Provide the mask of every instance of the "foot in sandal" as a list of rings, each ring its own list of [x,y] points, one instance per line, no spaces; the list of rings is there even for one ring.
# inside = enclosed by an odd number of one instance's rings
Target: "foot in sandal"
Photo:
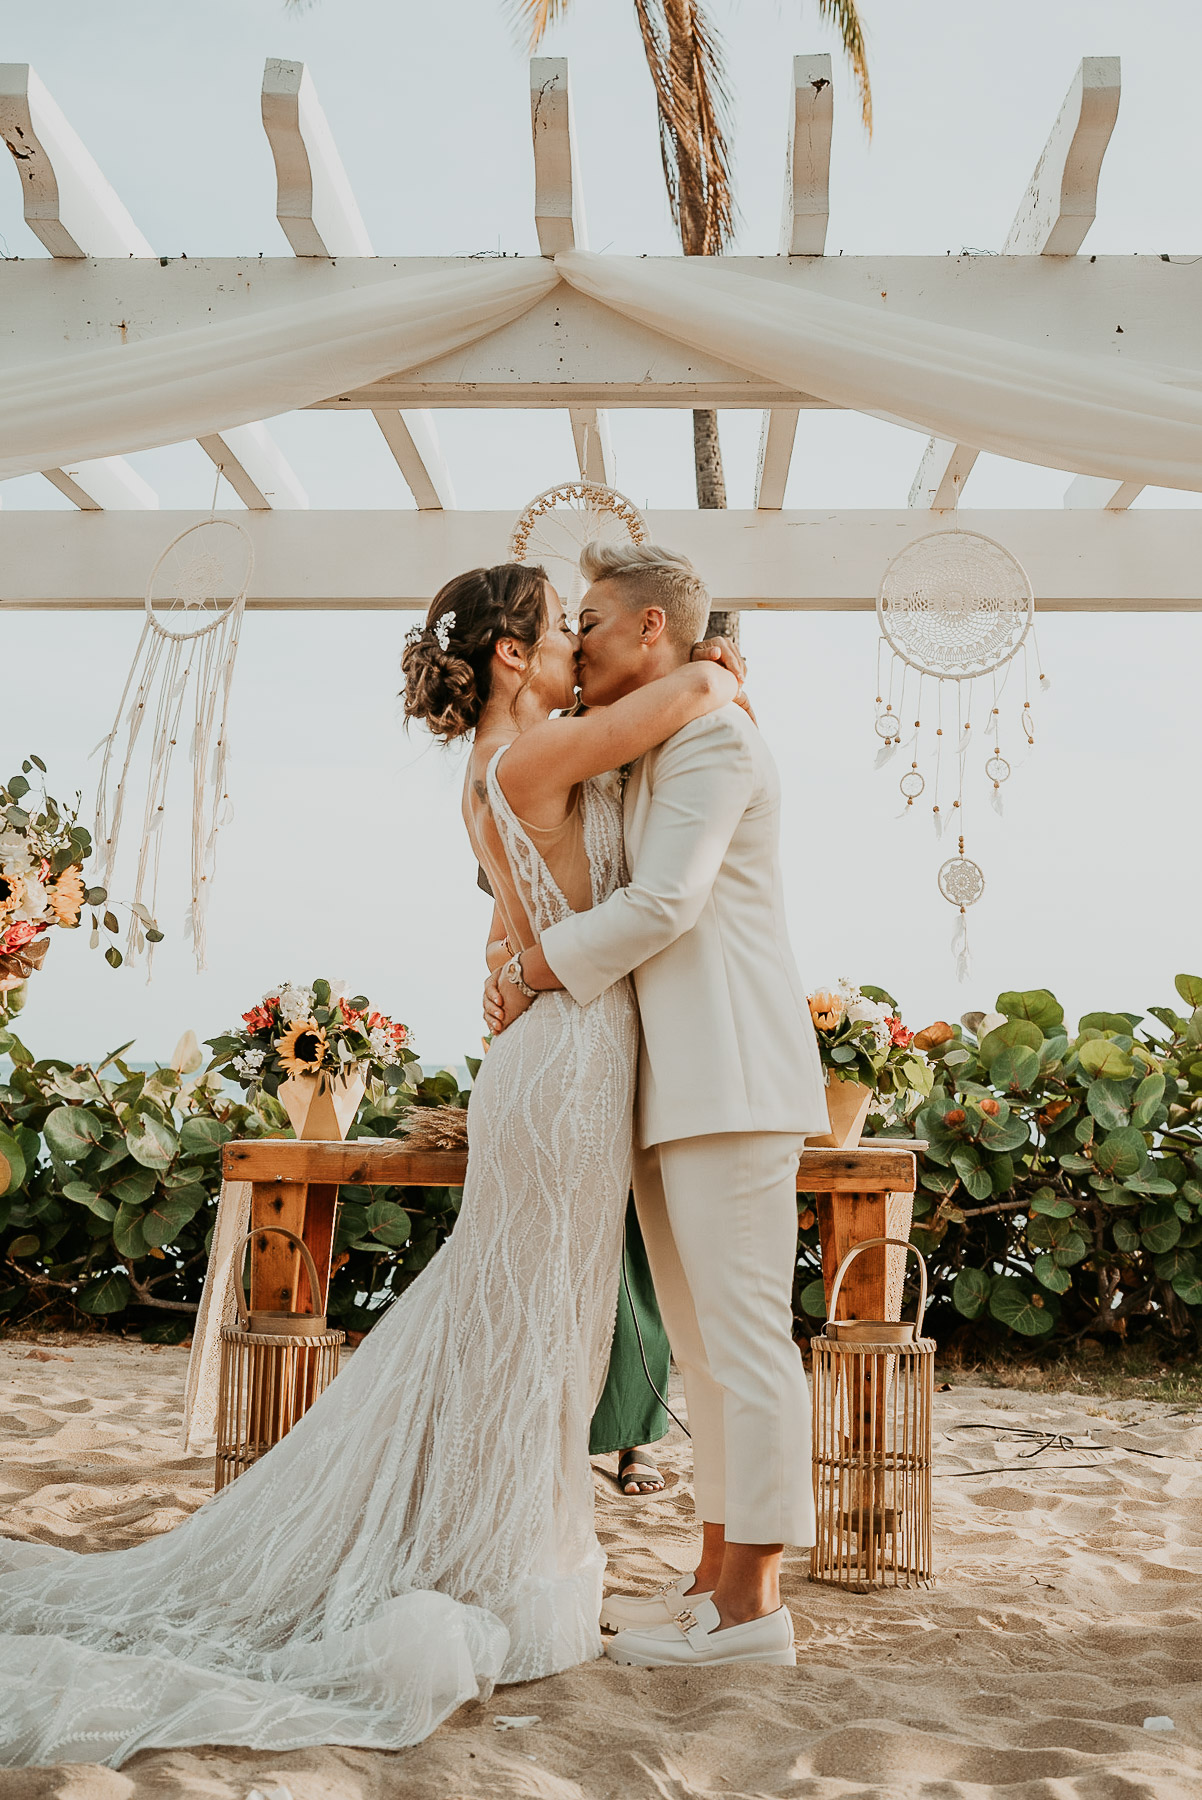
[[[621,1491],[628,1497],[639,1497],[663,1491],[665,1484],[664,1477],[648,1451],[641,1447],[633,1447],[621,1452],[619,1456],[617,1481]]]

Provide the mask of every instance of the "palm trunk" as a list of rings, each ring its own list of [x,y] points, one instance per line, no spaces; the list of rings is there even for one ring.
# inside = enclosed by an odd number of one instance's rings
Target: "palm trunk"
[[[727,502],[716,410],[699,410],[693,412],[693,435],[697,504],[700,509],[726,509]],[[736,611],[715,610],[711,612],[706,631],[707,636],[725,636],[738,646],[739,640],[739,616]]]

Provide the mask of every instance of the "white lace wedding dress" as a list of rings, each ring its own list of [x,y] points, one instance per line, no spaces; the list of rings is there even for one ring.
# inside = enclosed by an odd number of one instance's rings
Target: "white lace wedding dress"
[[[324,1742],[393,1748],[417,1743],[459,1704],[498,1683],[537,1678],[598,1655],[603,1556],[594,1533],[588,1424],[605,1376],[616,1306],[637,1032],[632,996],[623,982],[583,1009],[561,993],[544,994],[489,1051],[470,1101],[471,1154],[462,1210],[451,1239],[375,1328],[328,1391],[280,1445],[177,1528],[130,1550],[89,1555],[28,1543],[0,1540],[0,1763],[122,1762],[140,1748],[216,1743],[279,1750]],[[494,758],[486,780],[491,817],[528,918],[537,932],[569,906],[497,784]],[[588,784],[582,796],[582,829],[594,904],[623,880],[620,799],[606,784]]]

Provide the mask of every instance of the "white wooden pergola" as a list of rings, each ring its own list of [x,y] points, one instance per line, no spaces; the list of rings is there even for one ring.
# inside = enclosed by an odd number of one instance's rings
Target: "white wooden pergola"
[[[457,510],[435,420],[441,408],[566,409],[582,476],[610,478],[607,415],[613,408],[754,409],[764,414],[754,510],[650,512],[651,534],[697,561],[720,608],[871,610],[889,557],[956,507],[960,524],[1003,540],[1028,569],[1041,611],[1167,611],[1202,608],[1202,512],[1131,507],[1136,485],[1079,475],[1058,509],[969,511],[957,503],[979,452],[967,445],[930,441],[903,509],[790,512],[783,505],[798,420],[817,398],[774,386],[624,319],[563,284],[525,315],[465,350],[321,402],[317,408],[370,410],[416,502],[416,510],[314,510],[266,424],[241,425],[199,441],[243,501],[257,557],[251,607],[273,609],[418,609],[455,569],[504,559],[512,514]],[[313,84],[303,64],[268,60],[261,109],[278,176],[277,217],[292,251],[283,257],[200,259],[158,257],[30,67],[0,65],[0,126],[22,184],[25,219],[51,258],[0,262],[0,366],[49,361],[78,349],[246,315],[255,309],[446,266],[457,259],[379,257],[370,242]],[[1117,58],[1083,59],[999,255],[825,257],[833,103],[829,56],[795,58],[779,256],[726,260],[793,285],[1035,345],[1102,353],[1120,323],[1130,355],[1202,374],[1202,258],[1078,255],[1095,216],[1098,176],[1120,103]],[[147,572],[167,538],[208,513],[159,512],[156,494],[122,457],[42,471],[78,510],[0,510],[0,604],[25,608],[139,608]],[[537,229],[543,257],[583,243],[566,61],[541,57],[529,65]]]

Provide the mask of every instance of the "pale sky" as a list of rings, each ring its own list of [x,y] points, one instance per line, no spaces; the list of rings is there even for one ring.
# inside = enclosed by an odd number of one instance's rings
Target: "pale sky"
[[[1039,629],[1051,681],[1034,750],[1017,759],[1004,821],[979,802],[971,841],[989,883],[970,919],[975,965],[968,987],[958,986],[948,945],[955,916],[934,890],[940,851],[925,818],[898,818],[897,767],[874,771],[875,621],[871,615],[755,614],[743,620],[752,695],[781,769],[785,796],[783,858],[795,950],[809,986],[846,976],[891,987],[914,1025],[991,1004],[1000,988],[1049,985],[1075,1013],[1172,1001],[1173,973],[1202,967],[1197,925],[1202,856],[1194,796],[1202,616],[1048,615]],[[109,971],[81,940],[57,931],[23,1020],[37,1053],[91,1057],[132,1036],[140,1058],[166,1057],[185,1027],[211,1036],[281,979],[343,978],[411,1026],[426,1061],[457,1060],[478,1045],[482,939],[488,919],[457,813],[461,760],[400,729],[398,659],[409,615],[272,615],[247,616],[231,708],[233,822],[221,837],[207,973],[196,974],[183,935],[186,795],[179,795],[159,908],[166,932],[153,975]],[[320,0],[299,16],[275,0],[208,0],[198,6],[57,0],[9,21],[3,57],[32,64],[160,253],[285,255],[258,95],[266,55],[307,61],[378,253],[535,252],[526,64],[502,0],[426,9],[374,0]],[[1195,252],[1202,157],[1195,116],[1202,16],[1188,1],[1026,0],[966,6],[959,0],[864,0],[876,103],[876,137],[866,143],[847,80],[838,75],[829,253],[937,253],[999,247],[1081,55],[1121,55],[1124,92],[1086,252]],[[663,254],[674,248],[656,153],[653,103],[628,0],[581,0],[544,48],[569,58],[591,248]],[[9,774],[29,750],[44,757],[60,798],[81,786],[90,812],[99,765],[88,754],[109,728],[138,631],[137,616],[13,613],[2,621],[0,751]],[[776,251],[791,55],[838,48],[809,6],[713,0],[730,58],[742,251]],[[924,437],[854,415],[814,411],[802,415],[786,504],[799,508],[903,506]],[[566,415],[450,412],[439,426],[461,506],[511,509],[575,470]],[[272,425],[316,507],[413,505],[370,416],[307,413]],[[612,413],[617,484],[645,507],[693,504],[688,414]],[[967,507],[1059,506],[1069,475],[982,456],[965,492]],[[195,445],[132,456],[166,507],[208,507],[214,471]],[[759,414],[722,415],[730,504],[751,504]],[[8,158],[0,172],[0,252],[24,258],[46,254],[22,221],[18,176]],[[38,476],[0,487],[4,508],[69,506]],[[1197,496],[1147,491],[1137,506],[1197,506]]]

